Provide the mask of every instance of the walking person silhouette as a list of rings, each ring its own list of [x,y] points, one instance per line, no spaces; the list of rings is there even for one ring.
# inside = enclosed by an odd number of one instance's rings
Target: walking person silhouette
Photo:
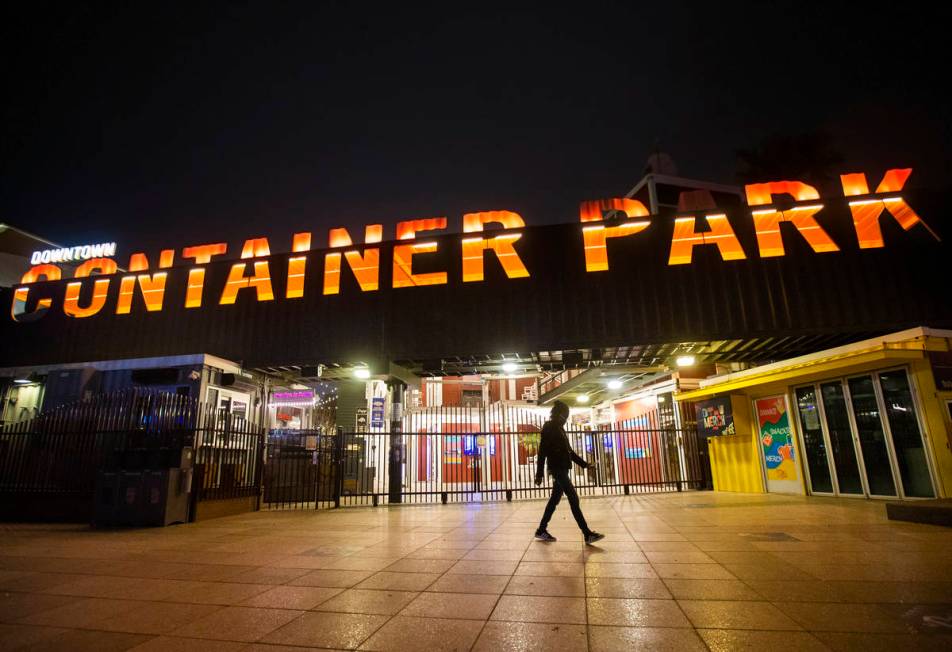
[[[542,485],[545,462],[548,460],[548,470],[553,479],[553,489],[539,526],[535,533],[535,538],[540,541],[553,542],[557,539],[547,531],[547,526],[563,494],[567,497],[573,515],[584,537],[585,544],[591,545],[604,538],[603,534],[592,531],[588,526],[580,507],[578,494],[570,478],[569,472],[573,461],[585,470],[591,465],[574,452],[563,427],[570,413],[569,406],[560,401],[555,401],[551,409],[550,418],[543,426],[537,459],[535,486]]]

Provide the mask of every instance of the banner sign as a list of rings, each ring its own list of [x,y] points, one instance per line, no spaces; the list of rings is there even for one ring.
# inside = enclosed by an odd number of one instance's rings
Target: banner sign
[[[753,402],[757,417],[759,438],[768,491],[788,493],[800,493],[801,489],[796,459],[795,444],[785,397],[780,395],[757,399]]]
[[[371,428],[381,429],[384,427],[385,403],[385,398],[381,397],[375,397],[371,399]]]

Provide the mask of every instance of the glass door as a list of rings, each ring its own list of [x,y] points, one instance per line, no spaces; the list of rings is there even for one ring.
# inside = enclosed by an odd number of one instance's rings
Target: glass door
[[[796,403],[803,443],[804,457],[806,464],[812,493],[835,493],[827,453],[828,447],[821,423],[821,414],[818,406],[815,386],[809,386],[795,389]]]
[[[867,375],[849,378],[847,382],[854,423],[858,437],[867,487],[869,494],[874,496],[893,497],[897,494],[885,431],[872,376]]]
[[[850,422],[842,380],[820,384],[821,406],[830,444],[830,448],[839,494],[861,495],[865,494],[860,474],[852,428]]]
[[[923,439],[908,377],[904,368],[879,373],[878,378],[881,390],[886,420],[904,495],[908,497],[931,498],[935,496]]]

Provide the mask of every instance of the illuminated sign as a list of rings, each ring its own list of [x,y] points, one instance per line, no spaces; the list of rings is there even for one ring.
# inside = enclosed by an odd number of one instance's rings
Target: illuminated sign
[[[229,266],[226,280],[215,287],[206,287],[206,267],[229,252],[225,242],[186,246],[179,253],[188,270],[183,293],[166,297],[168,270],[174,266],[178,249],[164,249],[152,261],[144,252],[133,253],[119,279],[114,243],[35,252],[29,269],[14,289],[11,318],[19,322],[36,321],[53,308],[54,299],[39,289],[28,307],[32,283],[62,280],[64,270],[55,263],[83,259],[65,288],[61,309],[72,318],[88,318],[106,311],[125,316],[133,312],[161,312],[170,300],[190,309],[237,304],[239,296],[253,296],[256,303],[302,299],[308,291],[339,296],[343,274],[351,276],[362,294],[381,290],[381,265],[392,265],[389,277],[394,289],[450,284],[449,271],[439,269],[440,249],[450,247],[446,238],[435,240],[435,233],[449,228],[446,216],[398,222],[390,245],[383,246],[383,224],[367,225],[359,245],[347,228],[330,228],[326,250],[314,251],[310,231],[292,234],[290,257],[272,257],[269,239],[260,237],[245,240],[238,259]],[[785,238],[798,237],[816,254],[837,253],[846,242],[837,243],[816,218],[825,210],[818,189],[803,182],[786,180],[746,185],[745,194],[757,246],[744,249],[725,211],[675,212],[667,258],[668,266],[691,265],[698,248],[714,250],[723,262],[786,257]],[[529,278],[532,274],[518,248],[523,243],[525,222],[515,211],[500,210],[464,214],[456,252],[460,262],[460,276],[452,281],[464,284],[485,282],[487,259],[494,261],[509,280]],[[881,223],[889,216],[906,231],[921,226],[938,241],[938,237],[901,195],[912,169],[889,169],[872,192],[865,173],[841,175],[842,192],[848,204],[859,250],[884,248]],[[593,273],[610,271],[608,240],[631,239],[664,225],[639,201],[630,197],[582,201],[579,217],[584,270]],[[320,287],[307,287],[308,266],[323,263]],[[111,286],[118,285],[117,299],[110,303]],[[382,251],[393,252],[385,262]]]
[[[52,263],[65,263],[114,256],[116,252],[116,242],[104,243],[34,251],[31,256],[31,264],[36,265]]]
[[[301,390],[297,391],[291,391],[273,392],[269,403],[269,407],[305,407],[314,406],[316,399],[315,394],[313,390]]]

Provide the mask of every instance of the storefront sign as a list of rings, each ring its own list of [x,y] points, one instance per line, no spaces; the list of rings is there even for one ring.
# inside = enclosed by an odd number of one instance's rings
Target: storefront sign
[[[384,426],[385,402],[385,398],[381,397],[373,397],[371,400],[371,428],[378,429],[382,429]]]
[[[40,281],[60,281],[64,273],[58,262],[86,259],[76,269],[58,308],[71,318],[88,318],[108,311],[121,316],[134,310],[142,315],[162,311],[169,301],[179,302],[187,309],[234,305],[240,295],[253,296],[256,302],[293,301],[309,293],[340,295],[342,275],[350,273],[362,293],[380,290],[382,263],[391,267],[390,281],[393,289],[486,281],[485,260],[493,257],[508,280],[528,278],[532,273],[518,249],[526,224],[520,215],[507,209],[465,214],[456,252],[460,261],[460,276],[452,281],[447,271],[433,268],[440,241],[417,239],[422,233],[431,237],[449,227],[445,216],[397,222],[392,245],[382,248],[383,224],[366,225],[362,244],[356,244],[348,228],[330,229],[326,250],[314,252],[311,231],[292,234],[290,257],[271,259],[271,243],[264,237],[247,239],[223,282],[206,288],[207,265],[229,253],[225,241],[163,250],[158,254],[132,253],[125,272],[119,272],[114,243],[35,252],[29,269],[14,292],[10,317],[18,322],[36,321],[53,307],[53,298],[39,290],[31,297],[31,284]],[[836,242],[816,218],[825,208],[817,189],[801,181],[775,181],[746,185],[747,214],[734,214],[734,225],[725,213],[715,211],[675,214],[667,257],[668,266],[691,265],[697,248],[715,250],[723,262],[787,256],[783,239],[797,233],[816,254],[837,253],[846,242]],[[918,226],[939,238],[900,195],[912,169],[889,169],[872,192],[865,173],[841,175],[842,194],[847,200],[858,249],[883,248],[881,221],[891,218],[907,231]],[[565,263],[581,265],[589,273],[610,271],[608,240],[637,237],[641,233],[661,228],[659,216],[651,216],[643,203],[630,197],[581,202],[579,231],[584,260]],[[756,247],[744,248],[735,233],[738,218],[749,220],[756,235]],[[177,258],[188,268],[186,283],[170,283],[177,296],[166,296],[168,269],[177,264]],[[324,263],[319,287],[307,287],[308,267]],[[382,261],[381,252],[389,253],[389,260]]]
[[[367,432],[367,408],[356,408],[355,425],[355,432]]]
[[[732,410],[731,400],[729,396],[724,396],[700,402],[695,405],[698,432],[703,438],[721,435],[733,435],[735,431]]]
[[[78,246],[35,251],[31,254],[31,265],[36,265],[52,263],[67,263],[77,261],[84,261],[89,259],[115,256],[116,250],[116,242],[108,242],[110,243],[91,244]]]
[[[297,391],[292,391],[272,392],[270,407],[309,407],[315,405],[315,394],[313,390],[301,390]]]
[[[768,491],[786,493],[800,493],[801,489],[797,467],[794,441],[786,399],[783,395],[778,395],[754,400],[754,409],[757,416],[759,439]]]

